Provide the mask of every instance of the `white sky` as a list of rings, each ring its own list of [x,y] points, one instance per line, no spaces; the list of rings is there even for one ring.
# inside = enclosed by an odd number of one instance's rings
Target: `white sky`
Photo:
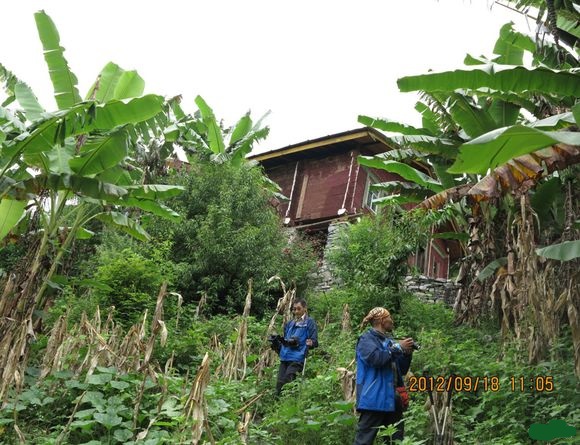
[[[419,114],[414,111],[415,93],[399,93],[396,83],[398,77],[461,67],[465,53],[490,55],[502,25],[513,20],[520,32],[530,32],[527,24],[519,14],[486,0],[210,0],[201,1],[99,0],[93,2],[68,0],[11,0],[2,4],[2,26],[3,42],[0,48],[0,62],[32,87],[43,105],[50,110],[56,108],[32,13],[43,8],[57,25],[69,65],[78,78],[80,93],[84,95],[104,65],[111,60],[127,70],[135,68],[146,81],[146,92],[171,96],[182,93],[184,110],[195,111],[194,97],[200,93],[219,117],[230,126],[250,108],[255,121],[267,110],[273,111],[266,122],[271,128],[270,136],[258,149],[263,151],[359,127],[357,114],[385,117],[415,125],[420,125]]]

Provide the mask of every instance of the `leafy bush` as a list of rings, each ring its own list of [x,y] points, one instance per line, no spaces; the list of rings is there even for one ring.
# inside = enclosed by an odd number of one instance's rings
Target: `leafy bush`
[[[155,307],[156,297],[165,278],[162,274],[156,262],[152,260],[145,258],[140,254],[129,249],[123,249],[98,267],[94,276],[99,282],[111,288],[110,293],[97,288],[96,292],[101,302],[104,307],[114,306],[120,320],[127,325],[135,323],[142,315],[145,309],[152,311]]]
[[[171,259],[180,266],[176,282],[178,290],[187,302],[197,301],[202,293],[207,293],[210,313],[240,312],[243,307],[249,279],[253,279],[255,308],[260,311],[265,309],[278,298],[277,288],[267,284],[267,279],[278,273],[286,282],[295,281],[303,286],[314,264],[314,255],[305,244],[298,241],[289,243],[287,235],[282,230],[279,218],[269,201],[269,195],[262,187],[261,170],[244,166],[237,168],[227,164],[217,164],[201,160],[188,172],[180,172],[174,178],[175,182],[185,186],[187,190],[170,204],[184,216],[184,220],[179,224],[171,226],[163,221],[152,222],[148,227],[158,239],[170,239],[172,246]]]
[[[389,213],[362,218],[359,223],[343,227],[335,245],[329,254],[329,260],[335,273],[356,297],[352,302],[353,311],[359,316],[375,306],[384,306],[392,310],[400,309],[401,296],[399,289],[402,278],[406,275],[408,256],[415,251],[422,238],[421,221],[414,213],[397,214]]]

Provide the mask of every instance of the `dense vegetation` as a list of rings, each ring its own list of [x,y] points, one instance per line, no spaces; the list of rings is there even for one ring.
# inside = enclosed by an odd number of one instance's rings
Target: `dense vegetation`
[[[137,73],[109,63],[83,100],[63,53],[55,26],[44,12],[35,15],[59,110],[46,113],[28,86],[0,64],[0,78],[7,96],[0,109],[0,443],[62,444],[165,443],[339,444],[352,442],[357,418],[353,410],[354,348],[361,318],[371,306],[384,305],[393,311],[397,336],[412,335],[422,346],[413,359],[413,377],[458,377],[454,391],[433,391],[434,401],[417,384],[406,419],[406,444],[434,443],[434,412],[443,413],[451,402],[443,443],[530,444],[529,426],[554,420],[580,426],[580,341],[578,288],[579,226],[579,121],[577,53],[546,41],[540,45],[506,25],[501,31],[491,59],[467,57],[468,69],[400,78],[401,91],[421,91],[422,129],[361,115],[360,122],[392,133],[393,150],[379,157],[359,159],[360,164],[387,169],[404,179],[374,186],[389,193],[384,212],[344,229],[329,258],[342,285],[324,294],[313,293],[310,283],[315,257],[310,244],[287,234],[270,204],[279,191],[245,156],[269,131],[246,115],[226,129],[200,96],[195,114],[184,113],[178,99],[143,94],[144,83]],[[463,286],[454,311],[439,304],[426,304],[402,289],[407,257],[442,226],[456,229],[436,236],[458,239],[465,253],[455,278]],[[290,302],[297,295],[306,296],[319,327],[320,345],[308,358],[304,376],[287,385],[280,399],[273,397],[277,359],[265,339],[289,317]],[[568,2],[548,2],[547,22],[557,38],[578,42]],[[179,166],[167,161],[176,145],[189,161]],[[522,66],[525,52],[532,54],[533,68]],[[401,204],[418,203],[416,212],[403,211]],[[573,443],[575,438],[552,438],[551,443]]]

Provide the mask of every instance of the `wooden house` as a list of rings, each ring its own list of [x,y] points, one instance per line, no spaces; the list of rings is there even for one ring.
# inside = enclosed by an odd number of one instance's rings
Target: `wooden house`
[[[371,184],[393,180],[401,180],[400,176],[384,171],[360,166],[357,161],[358,155],[376,155],[391,149],[385,137],[373,128],[360,128],[291,145],[249,157],[262,165],[268,177],[280,186],[288,201],[278,203],[277,208],[286,226],[325,238],[329,225],[336,222],[352,220],[368,212],[375,212],[377,208],[376,201],[382,195],[369,189]],[[450,257],[448,246],[444,240],[433,240],[424,251],[419,251],[409,262],[425,275],[435,278],[447,278],[449,269]]]

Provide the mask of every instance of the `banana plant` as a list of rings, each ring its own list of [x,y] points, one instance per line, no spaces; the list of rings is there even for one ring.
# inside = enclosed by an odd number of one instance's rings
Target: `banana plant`
[[[0,107],[0,241],[27,214],[34,215],[35,226],[29,228],[30,236],[38,237],[28,265],[14,274],[17,283],[9,283],[0,305],[0,315],[11,323],[0,323],[0,350],[9,352],[0,361],[0,368],[6,370],[10,363],[18,363],[12,355],[24,350],[25,338],[18,334],[20,323],[30,323],[35,309],[42,309],[46,303],[46,291],[63,258],[75,239],[91,236],[85,225],[95,218],[143,240],[149,236],[128,210],[137,209],[174,220],[180,219],[178,214],[160,202],[181,193],[181,187],[145,183],[142,171],[134,161],[136,147],[154,134],[159,121],[166,121],[169,104],[159,95],[143,95],[144,82],[135,71],[126,71],[111,62],[105,66],[83,100],[78,91],[76,77],[69,68],[56,27],[48,15],[41,11],[34,15],[53,87],[58,110],[48,113],[40,104],[30,88],[0,64],[0,76],[7,98]],[[4,381],[0,388],[0,398],[7,388]]]
[[[373,157],[359,157],[360,164],[399,174],[404,181],[414,183],[413,187],[394,181],[373,187],[396,192],[395,197],[387,200],[391,203],[418,202],[422,194],[428,197],[444,193],[449,197],[457,197],[458,189],[469,195],[468,183],[475,187],[488,172],[497,173],[492,178],[499,179],[497,168],[508,165],[514,158],[519,159],[534,152],[556,146],[567,147],[580,147],[580,134],[576,130],[580,113],[580,105],[574,105],[580,86],[580,74],[577,68],[554,70],[542,66],[531,69],[502,63],[522,63],[524,51],[535,51],[535,44],[530,38],[513,30],[511,23],[502,27],[494,51],[498,54],[491,60],[465,58],[471,64],[462,70],[405,77],[398,81],[401,91],[423,91],[423,100],[415,107],[423,116],[423,128],[417,128],[384,119],[359,116],[359,122],[397,135],[387,137],[397,150]],[[538,120],[530,120],[520,111],[524,109],[540,117],[544,113],[546,104],[566,108],[570,111]],[[528,179],[530,175],[519,175],[514,185]],[[565,158],[571,163],[577,162],[577,156],[572,154]],[[481,196],[481,185],[470,194]],[[552,148],[552,154],[556,155],[557,150]]]
[[[181,108],[177,99],[170,105],[175,120],[165,129],[164,138],[182,148],[190,163],[194,163],[193,156],[208,154],[211,161],[220,164],[227,163],[237,168],[253,168],[259,165],[254,161],[248,161],[246,157],[258,142],[265,139],[269,133],[269,127],[261,125],[270,112],[266,112],[257,122],[253,122],[250,111],[243,115],[234,126],[224,128],[222,122],[217,120],[213,110],[199,94],[195,99],[195,103],[198,109],[193,115],[185,113]],[[277,198],[283,200],[287,198],[281,194],[281,188],[266,176],[261,175],[262,187]]]

